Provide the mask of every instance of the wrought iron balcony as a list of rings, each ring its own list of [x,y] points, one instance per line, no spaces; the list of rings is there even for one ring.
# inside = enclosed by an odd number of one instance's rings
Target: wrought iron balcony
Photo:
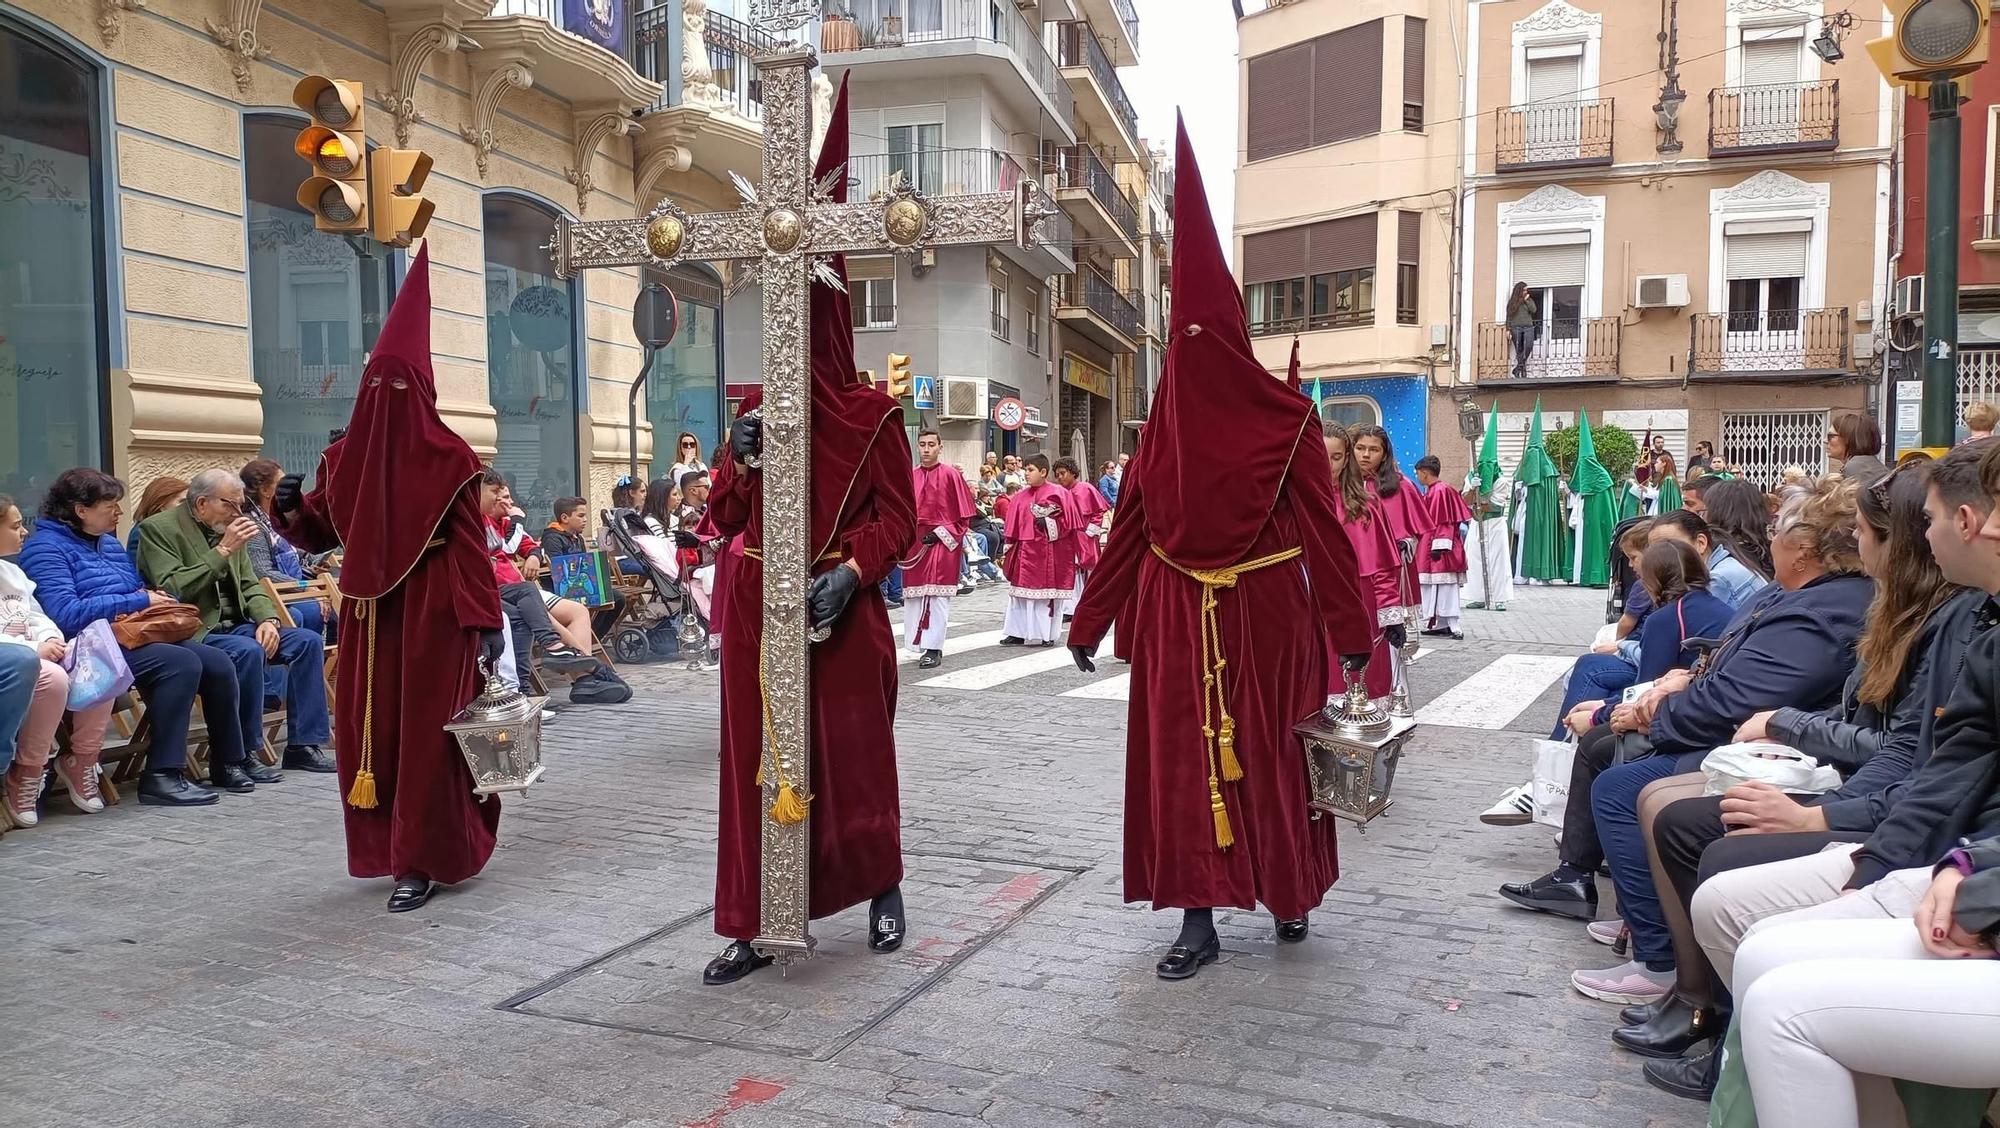
[[[776,46],[772,37],[726,15],[708,13],[703,16],[701,34],[703,53],[688,52],[683,44],[677,58],[670,26],[683,18],[678,4],[663,4],[634,13],[628,57],[636,73],[665,85],[668,91],[654,109],[687,103],[727,110],[751,122],[763,121],[763,84],[753,61],[756,55]],[[705,54],[706,70],[700,66]]]
[[[1081,145],[1055,149],[1056,189],[1086,189],[1091,198],[1100,206],[1135,249],[1140,234],[1137,206],[1117,181],[1109,166],[1091,149]]]
[[[1851,326],[1847,308],[1757,311],[1696,315],[1691,320],[1690,373],[1699,376],[1845,372],[1850,370]]]
[[[1975,249],[1983,251],[2000,250],[2000,215],[1988,214],[1977,217],[1973,238]]]
[[[1056,23],[1057,63],[1062,68],[1086,67],[1129,137],[1136,143],[1139,136],[1136,111],[1122,85],[1114,65],[1105,53],[1088,23],[1080,20]]]
[[[1534,380],[1614,380],[1620,375],[1622,330],[1620,318],[1550,318],[1539,326],[1540,332],[1525,360],[1515,355],[1509,327],[1503,323],[1486,322],[1478,324],[1475,343],[1476,378],[1481,382],[1513,379]]]
[[[1608,165],[1613,161],[1614,99],[1602,99],[1570,102],[1539,103],[1496,110],[1496,167],[1499,172]]]
[[[1065,122],[1073,115],[1074,99],[1042,41],[1038,27],[1029,25],[1013,3],[926,3],[921,0],[826,0],[822,10],[820,49],[823,63],[835,54],[903,48],[919,44],[986,41],[1008,47],[1040,91],[1055,105]]]
[[[851,157],[847,164],[851,199],[872,199],[891,191],[899,180],[928,195],[985,193],[1016,190],[1030,175],[1018,158],[1008,153],[986,149],[957,148],[953,149],[928,149],[896,154],[875,154]]]
[[[1713,89],[1709,96],[1709,152],[1711,156],[1745,156],[1793,152],[1824,151],[1838,149],[1840,110],[1839,79],[1811,83],[1766,85]]]
[[[1094,316],[1124,338],[1122,344],[1126,349],[1134,348],[1140,336],[1140,310],[1132,296],[1119,290],[1114,283],[1092,267],[1081,265],[1075,273],[1056,277],[1055,299],[1058,316],[1076,313],[1087,313]]]

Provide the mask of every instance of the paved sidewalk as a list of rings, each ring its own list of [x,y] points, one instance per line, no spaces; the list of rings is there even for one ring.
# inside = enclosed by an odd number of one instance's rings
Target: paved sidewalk
[[[548,781],[505,808],[500,848],[485,875],[410,915],[384,914],[387,883],[345,877],[334,783],[302,774],[201,811],[172,812],[129,804],[89,818],[56,811],[37,829],[0,838],[0,892],[10,973],[0,983],[0,1027],[10,1032],[0,1100],[16,1122],[50,1126],[578,1128],[1021,1125],[1600,1126],[1693,1128],[1705,1110],[1646,1088],[1636,1062],[1611,1047],[1612,1009],[1569,992],[1566,972],[1607,959],[1575,926],[1505,908],[1492,887],[1547,868],[1547,830],[1482,828],[1473,816],[1525,772],[1523,733],[1421,730],[1399,775],[1396,806],[1364,836],[1342,827],[1343,877],[1300,946],[1277,946],[1265,914],[1222,913],[1225,959],[1188,984],[1159,983],[1150,968],[1177,921],[1119,901],[1124,704],[1111,701],[905,688],[899,736],[913,934],[903,953],[881,958],[861,948],[861,910],[821,924],[822,958],[722,990],[699,988],[693,977],[720,943],[710,932],[716,723],[714,677],[656,665],[634,675],[640,694],[628,706],[567,709],[550,730]],[[1541,615],[1525,597],[1504,614],[1511,623]]]

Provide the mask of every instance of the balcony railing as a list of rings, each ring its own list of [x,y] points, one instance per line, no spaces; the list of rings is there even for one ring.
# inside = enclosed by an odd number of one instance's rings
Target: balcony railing
[[[1612,164],[1613,156],[1614,99],[1601,99],[1584,101],[1530,104],[1496,111],[1496,168],[1503,172],[1534,168],[1560,168]]]
[[[1711,156],[1746,155],[1828,150],[1838,148],[1840,110],[1839,81],[1835,79],[1811,83],[1768,85],[1713,89],[1709,97],[1710,120],[1709,149]]]
[[[655,110],[682,103],[719,107],[754,122],[763,120],[763,84],[753,60],[756,54],[776,48],[773,38],[729,16],[707,12],[702,34],[707,67],[699,65],[703,56],[682,51],[676,58],[670,26],[682,18],[678,5],[662,4],[634,13],[628,59],[639,75],[667,86],[667,92]]]
[[[1083,21],[1065,21],[1057,24],[1057,60],[1061,67],[1087,67],[1124,125],[1127,135],[1136,141],[1139,136],[1136,111],[1126,94],[1113,65],[1087,23]]]
[[[1114,7],[1136,53],[1139,45],[1139,18],[1132,0],[1114,0]]]
[[[1334,310],[1308,316],[1275,316],[1251,319],[1248,324],[1250,334],[1254,337],[1293,335],[1306,332],[1372,326],[1375,322],[1375,311],[1372,304],[1365,308]]]
[[[1702,375],[1848,371],[1850,363],[1851,329],[1847,308],[1803,310],[1775,310],[1699,315],[1692,317],[1690,371]]]
[[[1550,318],[1539,326],[1539,334],[1525,360],[1515,354],[1509,327],[1503,323],[1482,322],[1476,329],[1475,355],[1478,380],[1616,378],[1619,374],[1623,324],[1615,318]]]
[[[828,0],[822,7],[821,54],[895,48],[917,44],[956,41],[991,41],[1010,48],[1038,89],[1054,103],[1065,121],[1072,116],[1074,100],[1037,32],[1020,14],[1015,3],[989,0]]]
[[[925,149],[906,153],[862,155],[850,158],[847,167],[852,199],[873,199],[892,191],[899,180],[928,195],[985,193],[1016,190],[1030,176],[1018,159],[1008,153],[985,149]]]
[[[1114,284],[1093,268],[1083,265],[1073,274],[1056,276],[1056,303],[1058,310],[1085,309],[1099,317],[1127,339],[1136,343],[1140,335],[1140,314],[1138,306],[1130,295],[1120,292]]]
[[[1975,243],[1982,244],[2000,243],[2000,215],[1988,214],[1977,217],[1974,239]],[[1993,248],[1982,245],[1979,249],[1986,250]]]
[[[1074,146],[1056,149],[1057,189],[1085,189],[1109,213],[1128,239],[1136,242],[1139,236],[1138,208],[1117,181],[1109,166],[1088,147]]]

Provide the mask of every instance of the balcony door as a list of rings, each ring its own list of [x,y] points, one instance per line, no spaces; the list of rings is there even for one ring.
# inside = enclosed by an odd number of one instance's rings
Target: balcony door
[[[942,155],[944,125],[932,123],[889,126],[886,131],[891,179],[900,174],[902,182],[928,194],[940,194],[943,178]]]
[[[1511,248],[1512,282],[1526,283],[1536,308],[1537,340],[1525,369],[1528,377],[1579,377],[1584,374],[1586,349],[1584,316],[1589,244],[1581,233],[1517,236]]]
[[[1804,366],[1804,345],[1801,329],[1801,307],[1809,256],[1810,220],[1777,220],[1734,224],[1725,238],[1725,267],[1728,307],[1725,320],[1724,363],[1725,371],[1784,371]]]
[[[1744,29],[1741,45],[1741,88],[1734,93],[1741,146],[1753,146],[1795,144],[1800,140],[1803,29],[1797,27]]]
[[[1577,160],[1580,152],[1581,132],[1582,44],[1530,49],[1527,61],[1527,102],[1524,127],[1528,163]]]

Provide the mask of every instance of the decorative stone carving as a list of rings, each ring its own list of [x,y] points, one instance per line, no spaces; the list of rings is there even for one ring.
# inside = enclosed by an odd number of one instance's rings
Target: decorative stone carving
[[[230,13],[227,21],[219,23],[211,18],[204,21],[212,37],[231,57],[232,74],[240,92],[248,92],[252,81],[251,64],[268,56],[271,50],[261,45],[256,34],[256,26],[264,0],[230,0]]]
[[[683,0],[682,99],[684,103],[712,106],[722,105],[724,99],[715,80],[706,49],[706,0]]]
[[[1515,33],[1539,33],[1602,28],[1602,15],[1581,10],[1563,0],[1553,0],[1548,4],[1511,25]]]
[[[145,8],[147,0],[100,0],[97,23],[101,39],[108,46],[116,39],[122,28],[122,20],[124,12],[135,12]]]
[[[490,155],[497,143],[492,130],[493,121],[501,101],[510,90],[531,88],[534,80],[532,67],[524,60],[515,60],[500,64],[480,78],[473,100],[473,121],[461,126],[460,135],[475,148],[477,169],[482,181],[489,175]]]
[[[1561,185],[1546,185],[1518,201],[1500,205],[1512,216],[1560,214],[1593,214],[1599,209],[1597,202]]]
[[[1721,203],[1780,200],[1807,200],[1822,203],[1829,199],[1830,185],[1823,183],[1807,182],[1778,170],[1767,169],[1759,172],[1737,184],[1717,191],[1714,198]]]
[[[641,159],[635,171],[634,203],[642,212],[650,206],[656,193],[661,191],[666,177],[671,173],[686,173],[693,166],[693,152],[683,143],[669,143],[653,150]]]
[[[398,147],[409,147],[412,127],[424,118],[414,101],[423,69],[434,54],[476,46],[454,23],[440,21],[428,23],[405,35],[392,31],[391,51],[392,75],[390,86],[382,92],[382,99],[393,119]]]
[[[577,189],[577,214],[581,216],[587,213],[588,199],[594,187],[590,166],[597,149],[609,137],[626,135],[640,130],[643,126],[629,114],[614,110],[579,110],[574,116],[575,145],[573,166],[564,169],[565,178]]]
[[[812,86],[813,118],[814,125],[811,150],[815,161],[825,139],[835,92],[833,85],[822,69],[814,74]]]

